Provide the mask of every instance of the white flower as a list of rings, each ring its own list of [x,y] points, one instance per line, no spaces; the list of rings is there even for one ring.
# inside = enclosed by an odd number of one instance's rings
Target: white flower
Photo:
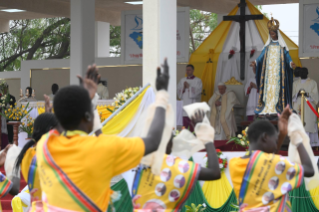
[[[226,155],[225,157],[222,153],[219,157],[223,160],[226,159]]]
[[[204,203],[201,205],[205,208],[206,208],[206,204]]]
[[[248,130],[248,127],[246,127],[245,132],[249,131]]]
[[[10,100],[11,101],[13,101],[12,97]]]
[[[245,145],[246,144],[242,141],[241,140],[241,145]]]
[[[219,164],[219,168],[222,169],[223,168],[223,164]]]
[[[239,138],[242,138],[242,135],[240,134],[239,133],[237,137]]]

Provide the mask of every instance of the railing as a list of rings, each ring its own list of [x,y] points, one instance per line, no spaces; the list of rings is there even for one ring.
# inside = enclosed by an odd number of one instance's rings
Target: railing
[[[304,104],[305,100],[305,93],[307,93],[303,90],[300,91],[300,92],[302,96],[301,97],[301,120],[304,126],[305,126],[304,117],[304,112],[305,108]]]
[[[128,105],[138,96],[148,87],[150,86],[150,83],[149,83],[146,85],[135,94],[129,99],[119,108],[110,116],[102,123],[102,127],[106,125],[111,119],[119,113]],[[93,132],[92,132],[88,135],[92,135],[95,133]]]

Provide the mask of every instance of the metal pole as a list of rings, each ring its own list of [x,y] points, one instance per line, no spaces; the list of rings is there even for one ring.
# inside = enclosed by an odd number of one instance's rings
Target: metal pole
[[[301,120],[304,126],[304,108],[305,110],[304,106],[305,96],[304,96],[306,92],[303,90],[300,91],[300,92],[302,96],[301,99]]]
[[[134,95],[129,99],[118,109],[102,123],[102,127],[106,125],[107,121],[108,122],[115,116],[120,112],[129,104],[138,96],[148,87],[150,86],[150,83],[149,83],[146,85],[141,89]],[[92,135],[95,133],[93,132],[92,132],[88,135]]]

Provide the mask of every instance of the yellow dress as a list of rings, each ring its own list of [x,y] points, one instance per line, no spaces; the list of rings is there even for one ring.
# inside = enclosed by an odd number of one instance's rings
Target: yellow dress
[[[60,135],[57,131],[53,130],[41,138],[37,145],[37,161],[39,169],[40,182],[43,194],[43,206],[45,210],[56,211],[106,211],[110,200],[111,191],[110,186],[111,179],[116,176],[137,166],[144,155],[145,147],[142,138],[125,138],[114,136],[101,135],[98,137],[89,136],[85,133],[80,131],[68,132],[64,136]]]
[[[287,159],[278,155],[270,154],[259,151],[255,151],[250,158],[245,159],[239,158],[234,158],[230,160],[229,165],[230,173],[235,193],[238,199],[240,211],[247,212],[287,212],[291,211],[291,205],[288,196],[288,192],[300,186],[303,181],[303,168],[301,165],[292,163]]]

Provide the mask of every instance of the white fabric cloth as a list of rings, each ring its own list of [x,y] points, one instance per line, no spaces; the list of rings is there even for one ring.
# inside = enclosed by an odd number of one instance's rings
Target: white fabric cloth
[[[1,116],[1,132],[4,134],[8,134],[7,128],[7,124],[6,119],[5,117]]]
[[[205,147],[203,143],[194,136],[194,134],[189,131],[185,129],[184,129],[173,139],[173,143],[171,155],[173,155],[177,157],[184,158],[187,160],[195,153],[199,151],[200,150],[205,149]]]
[[[280,30],[277,30],[278,34],[278,40],[279,44],[281,47],[285,47],[288,52],[289,50],[289,49],[285,41],[281,35]],[[264,48],[268,46],[272,40],[269,33],[268,34],[268,39],[264,46]],[[274,42],[276,42],[275,40]]]
[[[177,91],[177,95],[179,99],[183,101],[183,106],[185,106],[196,102],[200,102],[201,101],[202,83],[201,79],[194,77],[194,79],[188,79],[185,77],[183,78],[182,78],[178,84]],[[189,84],[189,88],[185,88],[185,91],[184,88],[184,82],[186,82]],[[187,118],[187,115],[185,111],[183,111],[183,115],[184,117],[186,116]]]
[[[250,88],[250,84],[252,81],[255,85],[256,84],[256,80],[255,77],[253,77],[248,80],[245,86],[245,95],[249,97],[248,98],[246,109],[246,116],[256,115],[255,114],[255,112],[254,112],[257,107],[258,100],[259,96],[259,92],[258,94],[257,89],[253,88],[250,89],[250,93],[249,94],[247,93],[249,86]]]
[[[29,194],[28,185],[23,188],[23,190],[17,195],[13,197],[16,198],[20,198],[21,200],[27,207],[22,206],[23,212],[28,212],[30,208],[31,204],[31,195]],[[12,207],[12,203],[11,201],[11,205]]]
[[[293,114],[289,117],[288,124],[288,136],[290,137],[291,141],[288,151],[288,156],[291,161],[296,163],[301,164],[301,162],[299,154],[297,148],[298,144],[302,142],[312,162],[313,168],[315,173],[314,176],[309,178],[305,177],[305,185],[307,190],[310,190],[315,188],[319,186],[319,174],[318,169],[317,162],[312,149],[310,145],[309,138],[305,132],[305,130],[301,121],[298,115],[294,114]]]
[[[109,97],[109,93],[108,88],[101,83],[99,83],[97,88],[97,92],[99,96],[99,99],[108,99]]]
[[[199,103],[194,103],[190,105],[188,105],[183,107],[184,110],[187,114],[189,118],[193,117],[198,110],[201,110],[205,112],[206,113],[210,111],[210,108],[206,102],[203,102]]]
[[[21,148],[15,145],[13,145],[8,151],[6,157],[5,163],[4,166],[7,178],[10,180],[12,179],[12,176],[16,176],[14,172],[13,174],[13,171],[15,163],[17,157],[21,151]],[[20,172],[18,172],[18,176],[16,177],[20,177]]]
[[[298,94],[301,89],[304,89],[306,93],[309,93],[309,97],[307,97],[313,107],[316,108],[317,103],[318,105],[319,98],[317,84],[315,81],[309,78],[302,80],[300,77],[298,80],[294,82],[293,87],[293,106],[294,110],[298,112],[299,116],[301,112],[301,97],[298,97]],[[307,104],[305,100],[304,102],[305,110],[304,114],[305,118],[305,129],[310,138],[311,147],[312,146],[319,146],[317,118]]]
[[[215,140],[225,140],[230,138],[227,138],[226,133],[229,134],[229,137],[234,136],[237,130],[236,120],[234,115],[233,110],[234,105],[239,104],[241,104],[240,103],[236,96],[234,92],[226,90],[226,92],[222,95],[218,92],[218,89],[210,99],[208,103],[211,109],[211,113],[209,117],[210,122],[215,129],[216,134],[215,135]],[[216,101],[220,101],[221,102],[221,106],[216,107],[215,105]],[[223,126],[221,119],[221,118],[225,118],[225,125],[227,126]],[[215,110],[216,110],[216,114],[213,118],[214,111]],[[223,101],[226,101],[226,105],[223,105]],[[226,128],[227,132],[224,132]]]
[[[176,101],[176,125],[179,126],[183,126],[183,102],[181,101]]]

